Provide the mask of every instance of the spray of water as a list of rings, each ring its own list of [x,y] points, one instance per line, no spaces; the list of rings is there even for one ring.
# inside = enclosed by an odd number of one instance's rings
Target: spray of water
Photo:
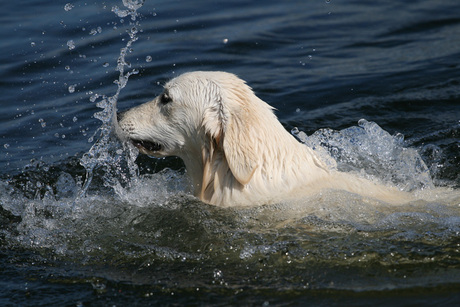
[[[94,172],[97,167],[101,167],[105,173],[105,184],[117,188],[124,184],[129,184],[129,179],[137,176],[138,172],[137,167],[134,161],[138,153],[136,149],[126,144],[122,144],[122,149],[116,135],[120,134],[118,123],[116,118],[118,97],[121,91],[126,86],[130,76],[140,72],[136,69],[132,69],[130,64],[126,59],[127,55],[132,51],[132,44],[138,40],[137,36],[140,25],[137,19],[138,15],[137,10],[142,7],[144,0],[123,0],[124,9],[115,6],[111,9],[118,17],[122,18],[130,16],[130,26],[127,32],[130,38],[127,42],[125,47],[121,48],[117,63],[116,69],[119,73],[119,78],[113,82],[117,85],[116,93],[112,96],[101,95],[95,94],[90,97],[91,102],[97,102],[97,106],[102,109],[93,115],[98,119],[102,121],[101,125],[90,140],[97,138],[97,140],[91,148],[81,159],[80,164],[86,168],[86,179],[79,197],[85,196],[92,181]],[[120,170],[127,169],[128,173]]]
[[[374,122],[361,119],[357,125],[338,131],[330,129],[321,129],[309,136],[295,128],[292,132],[300,141],[319,152],[330,166],[341,171],[359,173],[363,176],[396,185],[402,190],[409,191],[434,188],[434,186],[429,169],[416,149],[405,146],[404,138],[402,134],[391,135]]]

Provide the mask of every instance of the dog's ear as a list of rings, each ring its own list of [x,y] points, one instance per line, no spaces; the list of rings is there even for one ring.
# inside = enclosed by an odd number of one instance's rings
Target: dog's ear
[[[234,176],[240,183],[244,185],[248,183],[259,165],[258,156],[256,153],[255,143],[251,141],[251,120],[245,110],[238,110],[237,113],[232,113],[226,125],[223,137],[223,149],[228,164]]]
[[[227,89],[224,94],[217,84],[211,84],[212,92],[217,95],[213,97],[213,105],[206,110],[203,124],[207,133],[215,144],[214,148],[223,150],[228,165],[230,169],[237,181],[244,185],[250,181],[255,171],[259,165],[259,158],[256,152],[256,146],[252,139],[258,137],[251,132],[254,118],[251,118],[251,114],[249,101],[252,91],[241,81],[240,88],[241,92]]]

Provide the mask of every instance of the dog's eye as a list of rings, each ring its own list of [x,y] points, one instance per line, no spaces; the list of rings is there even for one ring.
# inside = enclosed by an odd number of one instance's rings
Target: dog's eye
[[[172,100],[168,93],[166,92],[164,92],[160,97],[160,102],[163,104],[167,104],[172,101]]]

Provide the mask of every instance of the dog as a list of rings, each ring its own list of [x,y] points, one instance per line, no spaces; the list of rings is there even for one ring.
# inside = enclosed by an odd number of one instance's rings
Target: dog
[[[163,93],[151,101],[128,110],[118,115],[119,137],[130,142],[139,149],[140,153],[155,157],[178,156],[183,160],[192,183],[194,195],[205,203],[225,207],[258,205],[281,202],[291,199],[313,195],[329,190],[342,190],[389,203],[399,203],[408,201],[408,193],[351,174],[340,172],[327,165],[314,150],[296,140],[280,123],[274,113],[274,109],[256,96],[248,85],[234,74],[216,71],[197,71],[183,74],[166,83]]]

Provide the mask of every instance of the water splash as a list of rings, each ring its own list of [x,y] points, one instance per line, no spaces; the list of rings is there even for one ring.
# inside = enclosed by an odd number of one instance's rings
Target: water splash
[[[341,171],[359,173],[370,178],[397,185],[402,190],[409,191],[420,189],[433,188],[434,186],[429,169],[415,148],[409,148],[405,146],[404,136],[401,134],[391,135],[374,122],[361,119],[358,125],[338,131],[330,129],[320,129],[310,136],[294,128],[292,133],[302,142],[321,153],[331,167],[336,163],[336,168]]]
[[[123,149],[120,148],[120,144],[116,136],[120,129],[116,118],[118,97],[121,91],[126,86],[130,76],[140,72],[136,69],[131,69],[131,64],[126,61],[126,57],[132,50],[132,44],[138,40],[138,28],[140,25],[136,18],[138,15],[137,10],[142,7],[144,0],[122,0],[126,9],[121,9],[115,6],[111,10],[119,17],[131,16],[130,26],[127,32],[130,38],[127,42],[125,47],[121,48],[117,63],[116,71],[119,71],[119,78],[113,82],[117,85],[117,92],[112,96],[94,94],[89,98],[93,102],[100,98],[96,105],[103,110],[94,114],[94,117],[102,121],[102,125],[98,129],[92,139],[98,137],[97,141],[85,155],[81,159],[81,165],[85,167],[86,171],[86,180],[79,196],[85,195],[92,181],[94,171],[96,167],[102,167],[105,172],[105,184],[109,186],[119,186],[125,184],[129,184],[129,179],[138,176],[138,168],[134,162],[138,153],[136,149],[128,144],[122,144]],[[123,172],[122,169],[127,169],[128,173]]]
[[[130,15],[132,21],[135,21],[137,16],[137,10],[142,7],[145,1],[146,0],[122,0],[123,4],[127,9],[126,10],[122,9],[121,9],[116,6],[113,7],[112,10],[118,17],[122,18],[127,16]]]
[[[67,40],[67,45],[70,51],[71,50],[72,50],[76,48],[75,43],[73,40],[69,40],[68,42]]]
[[[74,5],[70,3],[68,3],[64,6],[64,10],[67,11],[69,11],[73,9],[74,7]]]

